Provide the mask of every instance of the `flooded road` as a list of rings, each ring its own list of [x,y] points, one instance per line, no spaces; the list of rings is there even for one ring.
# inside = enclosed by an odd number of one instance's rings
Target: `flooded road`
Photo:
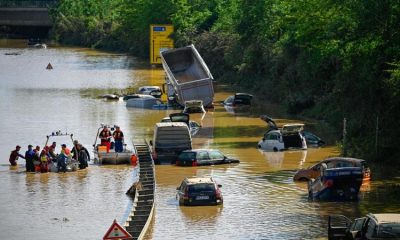
[[[126,108],[123,101],[110,102],[96,97],[102,94],[116,92],[129,86],[162,85],[164,78],[163,69],[153,68],[130,56],[73,48],[26,49],[22,42],[0,40],[0,112],[1,134],[4,140],[0,146],[0,239],[101,239],[114,219],[124,221],[130,205],[130,199],[124,194],[137,175],[130,166],[102,166],[90,165],[88,170],[69,173],[25,174],[24,160],[20,159],[18,168],[10,168],[8,162],[9,153],[18,144],[22,146],[21,152],[25,151],[28,144],[44,146],[46,135],[58,130],[71,133],[91,151],[99,123],[119,124],[127,137],[151,139],[154,124],[175,110],[149,110]],[[293,182],[292,177],[296,169],[308,166],[326,157],[339,154],[332,141],[327,147],[298,151],[270,153],[259,151],[256,147],[265,129],[265,124],[256,113],[240,114],[216,104],[215,109],[203,115],[195,114],[191,117],[201,124],[202,128],[192,141],[195,148],[218,148],[227,155],[240,159],[241,164],[187,168],[166,165],[156,166],[156,204],[154,218],[147,239],[326,239],[327,214],[344,214],[357,217],[368,212],[400,211],[398,179],[374,180],[361,195],[361,201],[350,203],[328,203],[308,202],[306,184]],[[223,186],[224,206],[198,207],[181,207],[175,198],[176,188],[184,178],[190,176],[211,176]],[[329,138],[323,126],[316,124],[314,128],[317,134],[325,139]],[[217,91],[216,102],[232,94],[222,89]],[[268,108],[264,113],[276,118],[283,118]],[[71,140],[66,138],[57,140],[58,145],[65,143],[71,147]],[[53,70],[49,71],[45,69],[49,61],[53,66]],[[11,56],[5,53],[18,53]]]

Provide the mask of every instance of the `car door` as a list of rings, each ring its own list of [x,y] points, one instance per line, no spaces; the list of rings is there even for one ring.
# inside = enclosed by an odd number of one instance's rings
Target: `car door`
[[[359,218],[354,220],[354,223],[350,226],[349,231],[348,237],[351,239],[361,239],[362,235],[363,234],[361,234],[367,218],[365,217],[361,218]]]
[[[210,162],[212,164],[218,164],[223,162],[224,160],[224,156],[220,151],[216,150],[213,150],[209,152]]]

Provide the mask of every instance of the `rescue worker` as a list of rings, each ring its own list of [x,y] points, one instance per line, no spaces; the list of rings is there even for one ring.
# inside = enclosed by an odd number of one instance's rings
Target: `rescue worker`
[[[119,126],[116,126],[116,130],[113,132],[113,136],[115,143],[115,152],[122,152],[123,150],[123,145],[124,135],[122,131],[121,131]]]
[[[25,153],[26,167],[26,171],[29,172],[35,172],[35,168],[34,165],[33,160],[35,153],[33,150],[33,146],[32,145],[28,145],[28,149]]]
[[[74,146],[73,147],[71,151],[72,157],[72,159],[77,160],[79,159],[78,152],[79,154],[78,149],[78,144],[79,144],[78,140],[74,140],[73,143]]]
[[[79,157],[78,156],[79,162],[79,168],[82,169],[86,169],[84,168],[88,167],[88,161],[90,161],[89,153],[86,148],[83,147],[82,144],[78,143],[77,146],[78,153]]]
[[[110,143],[112,135],[110,130],[109,130],[107,126],[104,126],[102,131],[99,134],[99,136],[101,140],[101,145],[102,145],[107,147],[107,152],[109,152],[111,143]]]
[[[19,153],[19,151],[21,147],[18,145],[17,145],[15,150],[11,151],[10,158],[9,156],[9,161],[11,165],[11,166],[15,166],[17,165],[17,161],[19,157],[24,158],[25,158],[24,156]]]
[[[49,172],[48,171],[48,154],[47,156],[48,152],[47,153],[48,148],[47,145],[46,147],[44,147],[40,154],[40,172],[43,173]]]
[[[50,157],[53,162],[57,161],[56,158],[57,156],[55,152],[56,144],[56,142],[53,142],[49,147],[48,153]]]
[[[60,146],[62,147],[61,152],[57,157],[57,172],[63,171],[65,173],[67,169],[66,167],[66,163],[68,158],[68,155],[70,155],[70,150],[65,146],[67,145],[63,144]]]
[[[34,167],[36,172],[40,172],[40,146],[36,146],[34,150],[33,149],[34,153],[33,159]]]

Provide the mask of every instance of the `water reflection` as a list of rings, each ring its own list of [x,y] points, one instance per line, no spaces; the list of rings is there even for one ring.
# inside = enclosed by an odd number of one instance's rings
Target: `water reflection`
[[[131,146],[131,139],[152,139],[154,124],[170,114],[179,110],[155,110],[126,108],[124,101],[111,102],[96,98],[99,94],[108,93],[130,86],[161,85],[165,79],[161,68],[151,68],[132,57],[73,48],[51,48],[44,50],[30,50],[16,45],[11,48],[0,49],[0,101],[1,125],[1,134],[7,141],[0,145],[0,211],[0,239],[23,239],[34,234],[37,239],[101,239],[114,218],[119,220],[125,217],[131,199],[124,194],[135,180],[135,173],[130,166],[102,166],[90,165],[87,170],[70,173],[25,174],[24,159],[20,159],[20,167],[9,168],[8,155],[17,143],[23,146],[44,144],[46,135],[55,130],[73,132],[75,137],[90,150],[100,123],[110,123],[120,125]],[[339,203],[309,202],[307,198],[306,183],[293,183],[292,176],[297,169],[307,167],[325,158],[340,154],[334,145],[304,151],[264,152],[257,150],[257,143],[266,129],[265,123],[257,117],[266,112],[274,116],[280,116],[271,105],[254,104],[251,108],[249,115],[229,114],[221,105],[204,114],[191,114],[191,118],[203,126],[193,139],[193,148],[216,148],[228,155],[241,160],[241,164],[198,167],[181,167],[165,165],[156,166],[156,203],[155,216],[147,239],[313,239],[326,237],[327,215],[332,214],[344,214],[357,217],[369,212],[399,211],[398,192],[399,179],[373,180],[359,202]],[[223,186],[224,205],[205,207],[180,207],[175,197],[176,189],[184,178],[192,176],[210,176]],[[223,100],[232,93],[224,91],[216,93],[216,101]],[[54,65],[53,71],[46,71],[45,67],[50,62]],[[46,227],[46,231],[40,231],[33,222]],[[326,140],[325,131],[315,132]],[[315,129],[325,129],[324,125],[314,124]],[[6,52],[20,52],[20,55],[5,55]],[[282,118],[280,122],[289,121]]]

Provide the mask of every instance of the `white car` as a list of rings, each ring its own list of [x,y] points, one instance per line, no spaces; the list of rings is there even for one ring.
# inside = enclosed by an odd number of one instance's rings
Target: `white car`
[[[304,124],[297,123],[295,124],[286,124],[280,129],[277,128],[275,123],[269,117],[268,121],[264,118],[263,120],[267,121],[270,126],[270,130],[265,133],[263,138],[258,143],[258,148],[267,151],[280,151],[290,149],[303,149],[303,150],[307,149],[307,145],[305,137],[301,133],[302,129],[303,131]]]

